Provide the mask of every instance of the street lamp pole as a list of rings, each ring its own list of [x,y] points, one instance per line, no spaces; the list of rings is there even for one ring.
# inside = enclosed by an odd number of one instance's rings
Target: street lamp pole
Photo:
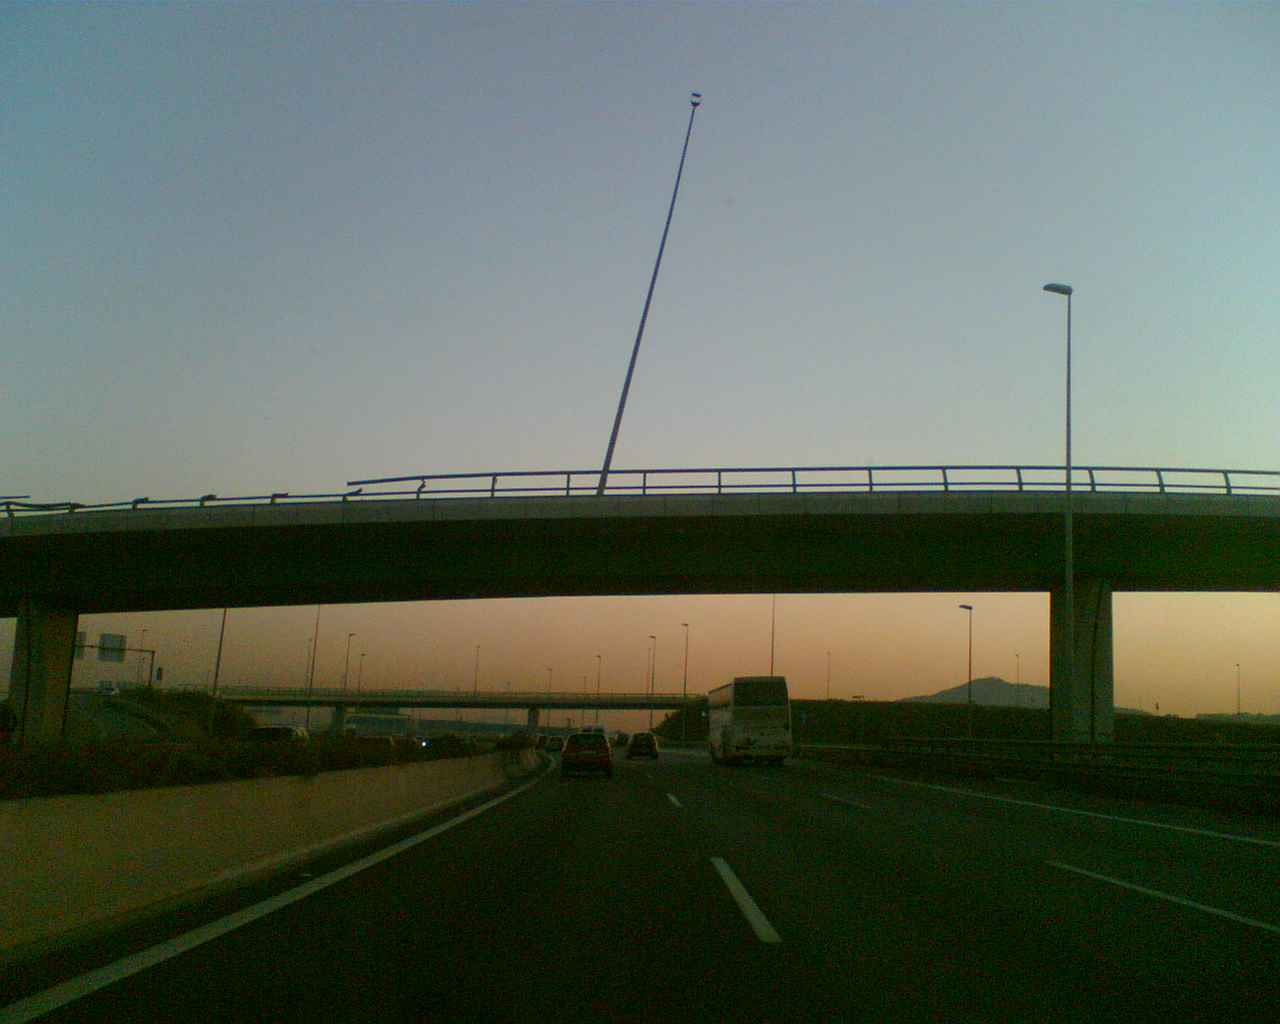
[[[656,635],[649,635],[651,644],[648,687],[649,711],[649,731],[652,731],[653,718],[652,697],[655,685],[656,669]]]
[[[222,610],[221,622],[212,685],[212,696],[216,698],[217,694],[220,672],[227,615],[227,607]]]
[[[973,702],[972,683],[973,679],[972,662],[973,610],[973,606],[961,603],[960,608],[968,612],[968,655],[967,684],[967,730],[968,738],[973,739]]]
[[[356,634],[348,632],[346,650],[344,661],[344,669],[342,689],[345,694],[348,688],[349,670],[349,665],[351,646],[351,640]]]
[[[682,623],[685,633],[684,661],[682,691],[682,695],[687,700],[688,666],[689,642],[689,623]],[[687,704],[681,708],[681,737],[682,741],[687,739],[687,723],[688,711]]]
[[[596,654],[597,665],[597,698],[600,698],[601,688],[601,654]],[[599,726],[600,718],[600,708],[598,701],[596,709],[596,719],[595,724]]]
[[[638,330],[633,347],[619,403],[598,482],[597,495],[604,494],[623,415],[649,311],[676,202],[695,114],[701,100],[701,94],[693,93],[691,97],[691,110],[670,204],[648,290],[643,307]]]
[[[1071,356],[1072,286],[1049,282],[1042,290],[1066,297],[1065,448],[1064,570],[1064,612],[1063,637],[1065,649],[1062,662],[1065,687],[1074,701],[1075,675],[1075,620],[1073,542],[1073,506],[1071,400],[1072,363]],[[1090,743],[1095,740],[1093,679],[1090,683]],[[1053,717],[1054,691],[1051,685],[1051,721]]]
[[[311,707],[310,700],[313,694],[316,662],[318,649],[318,636],[322,606],[317,604],[316,615],[313,637],[307,687],[308,703],[305,715],[306,729],[310,729]]]

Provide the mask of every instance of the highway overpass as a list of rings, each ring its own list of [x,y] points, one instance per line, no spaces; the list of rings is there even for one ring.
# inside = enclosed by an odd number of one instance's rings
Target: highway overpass
[[[365,483],[342,495],[156,502],[149,499],[102,507],[0,502],[0,615],[19,617],[11,688],[28,740],[59,734],[79,613],[531,596],[844,592],[1028,591],[1050,593],[1051,694],[1054,737],[1070,741],[1110,739],[1112,707],[1111,595],[1115,591],[1280,591],[1280,472],[1076,467],[1070,501],[1074,540],[1073,667],[1068,679],[1064,522],[1068,507],[1061,467],[884,467],[771,470],[686,470],[614,472],[608,492],[595,495],[594,474],[486,474]],[[402,489],[369,493],[369,484]]]
[[[330,688],[289,688],[229,686],[220,688],[218,696],[231,702],[260,707],[332,707],[340,718],[348,711],[375,709],[434,708],[455,710],[472,709],[524,709],[527,713],[527,724],[530,729],[537,729],[541,712],[557,710],[662,711],[697,705],[704,697],[677,693],[601,693],[530,691],[361,690]]]

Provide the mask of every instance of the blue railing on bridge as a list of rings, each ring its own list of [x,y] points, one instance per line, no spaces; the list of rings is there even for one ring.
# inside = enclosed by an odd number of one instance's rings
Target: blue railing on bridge
[[[940,465],[936,466],[703,468],[611,470],[604,494],[613,496],[694,494],[933,491],[1065,491],[1066,473],[1063,466]],[[213,493],[190,499],[137,498],[126,501],[93,504],[74,502],[40,503],[21,497],[0,497],[0,506],[7,515],[149,508],[405,499],[462,499],[516,497],[597,496],[600,470],[522,471],[423,475],[351,481],[344,492],[304,494],[278,493],[223,498]],[[1280,471],[1176,468],[1074,466],[1071,475],[1071,489],[1086,492],[1249,494],[1280,495]]]

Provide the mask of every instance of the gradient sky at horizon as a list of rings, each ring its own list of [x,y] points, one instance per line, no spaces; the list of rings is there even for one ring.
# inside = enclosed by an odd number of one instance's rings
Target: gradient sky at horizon
[[[693,90],[704,95],[614,466],[1061,464],[1063,452],[1063,307],[1044,282],[1074,285],[1073,438],[1076,464],[1278,469],[1277,343],[1280,339],[1280,8],[1273,4],[460,4],[0,5],[0,176],[0,329],[3,339],[0,493],[79,501],[341,491],[348,480],[422,473],[588,468],[600,465],[666,211]],[[705,685],[768,666],[769,596],[368,605],[324,610],[321,673],[340,674],[347,632],[357,633],[368,671],[398,685],[471,675],[477,645],[486,679],[594,681],[597,654],[619,689],[644,677],[650,635],[658,635],[659,676],[680,679],[685,621],[691,624],[690,674]],[[966,620],[957,603],[975,604],[975,674],[1046,682],[1048,600],[1043,595],[780,596],[776,660],[805,696],[822,696],[829,650],[838,691],[888,700],[963,682]],[[1270,595],[1116,595],[1116,703],[1185,713],[1234,710],[1237,663],[1247,709],[1280,712],[1280,596]],[[287,678],[302,666],[315,609],[233,612],[223,679]],[[149,632],[176,681],[205,682],[219,614],[84,618],[85,631]],[[11,619],[0,624],[0,663],[13,648]]]

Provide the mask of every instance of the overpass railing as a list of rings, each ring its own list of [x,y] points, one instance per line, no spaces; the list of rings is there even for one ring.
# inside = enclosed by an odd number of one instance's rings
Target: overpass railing
[[[218,688],[218,695],[223,699],[242,703],[269,704],[279,702],[331,705],[477,707],[579,707],[585,704],[607,708],[617,705],[642,705],[668,709],[684,704],[692,704],[704,699],[702,695],[655,692],[634,693],[565,691],[474,690],[470,688],[450,690],[396,690],[346,689],[331,687],[301,687],[295,688],[231,685]]]
[[[958,465],[934,466],[699,468],[611,470],[604,493],[611,496],[648,495],[846,492],[1064,491],[1067,477],[1063,466]],[[351,481],[346,492],[297,494],[287,492],[231,497],[209,494],[187,499],[155,499],[144,497],[110,503],[34,502],[28,498],[0,496],[0,508],[9,516],[37,513],[68,513],[114,509],[133,510],[168,507],[358,501],[394,499],[462,499],[524,497],[596,496],[601,472],[594,470],[524,471],[422,475]],[[1076,466],[1071,471],[1071,489],[1083,492],[1245,494],[1280,495],[1280,471],[1180,468]]]

